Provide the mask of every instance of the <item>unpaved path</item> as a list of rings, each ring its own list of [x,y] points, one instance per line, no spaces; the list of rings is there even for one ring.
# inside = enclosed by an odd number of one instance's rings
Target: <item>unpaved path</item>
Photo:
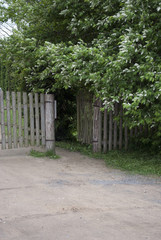
[[[61,149],[57,149],[57,153],[62,157],[56,160],[35,158],[27,155],[27,150],[22,149],[20,150],[14,150],[0,151],[0,240],[140,240],[144,239],[157,240],[161,240],[161,179],[147,178],[136,175],[129,175],[117,170],[106,168],[105,163],[101,160],[90,159],[77,153],[72,153]]]

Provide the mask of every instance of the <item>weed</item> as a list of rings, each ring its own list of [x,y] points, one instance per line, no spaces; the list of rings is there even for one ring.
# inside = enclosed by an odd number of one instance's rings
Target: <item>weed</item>
[[[56,159],[61,158],[59,156],[54,154],[53,151],[40,152],[40,151],[31,150],[30,154],[31,156],[39,158],[43,157],[47,157],[52,159]]]

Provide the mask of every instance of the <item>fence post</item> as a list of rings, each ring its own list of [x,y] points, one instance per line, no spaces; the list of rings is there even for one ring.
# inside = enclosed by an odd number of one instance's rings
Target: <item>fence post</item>
[[[119,129],[120,127],[119,132],[119,150],[123,149],[122,148],[123,138],[122,140],[123,136],[123,108],[121,104],[120,107],[120,124]]]
[[[107,109],[105,109],[104,112],[104,122],[103,137],[103,152],[106,153],[107,151]]]
[[[100,110],[101,106],[101,102],[100,100],[96,100],[94,104],[94,108],[93,123],[93,152],[101,152],[102,146],[102,114]]]
[[[53,151],[54,155],[55,153],[55,120],[54,99],[54,95],[52,94],[46,94],[45,97],[45,114],[46,136],[46,150],[49,151]]]
[[[113,140],[114,144],[113,147],[115,151],[117,148],[118,140],[117,142],[118,136],[118,132],[117,134],[118,130],[118,127],[117,120],[114,120],[114,139]],[[114,117],[117,117],[118,113],[118,103],[115,103],[114,113]]]
[[[0,88],[0,102],[1,116],[1,130],[2,144],[2,149],[6,149],[6,141],[5,128],[5,124],[4,109],[4,103],[3,96],[3,92]]]
[[[113,114],[112,109],[109,113],[109,151],[111,151],[113,146],[112,147],[113,143],[112,145],[112,141],[113,135],[112,137],[113,129]]]

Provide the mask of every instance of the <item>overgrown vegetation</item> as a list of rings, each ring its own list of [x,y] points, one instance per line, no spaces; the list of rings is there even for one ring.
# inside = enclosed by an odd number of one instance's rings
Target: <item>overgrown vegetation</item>
[[[17,23],[19,31],[9,38],[1,41],[0,46],[1,70],[1,83],[5,76],[6,80],[7,87],[23,90],[31,90],[43,92],[56,92],[63,89],[67,91],[66,97],[70,99],[71,89],[74,97],[79,89],[84,88],[94,93],[95,96],[101,98],[104,105],[111,109],[115,102],[122,102],[126,113],[124,117],[128,126],[132,127],[146,124],[150,128],[149,135],[144,139],[137,139],[141,144],[157,152],[161,152],[161,36],[161,0],[66,0],[65,3],[61,0],[43,0],[39,1],[35,0],[30,1],[22,0],[3,0],[9,5],[1,5],[0,10],[0,21],[5,21],[10,18]],[[65,98],[61,93],[61,98]],[[6,87],[3,83],[1,86]]]
[[[140,151],[111,151],[106,154],[100,153],[93,153],[92,150],[91,146],[83,145],[77,142],[57,142],[56,145],[58,147],[64,148],[70,151],[75,151],[90,157],[99,159],[103,159],[106,163],[108,167],[111,167],[119,169],[130,172],[131,173],[145,175],[152,175],[161,176],[161,159],[160,155],[154,155],[147,153],[147,151],[142,152]]]

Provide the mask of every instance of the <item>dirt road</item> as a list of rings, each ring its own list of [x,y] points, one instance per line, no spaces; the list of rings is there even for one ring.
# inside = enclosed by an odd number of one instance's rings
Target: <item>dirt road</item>
[[[97,160],[88,158],[76,153],[72,153],[61,149],[57,149],[57,153],[62,157],[56,160],[35,158],[27,155],[27,149],[0,151],[0,240],[138,240],[148,239],[153,240],[161,240],[161,179],[149,178],[133,175],[126,174],[120,171],[107,168],[102,160]]]

